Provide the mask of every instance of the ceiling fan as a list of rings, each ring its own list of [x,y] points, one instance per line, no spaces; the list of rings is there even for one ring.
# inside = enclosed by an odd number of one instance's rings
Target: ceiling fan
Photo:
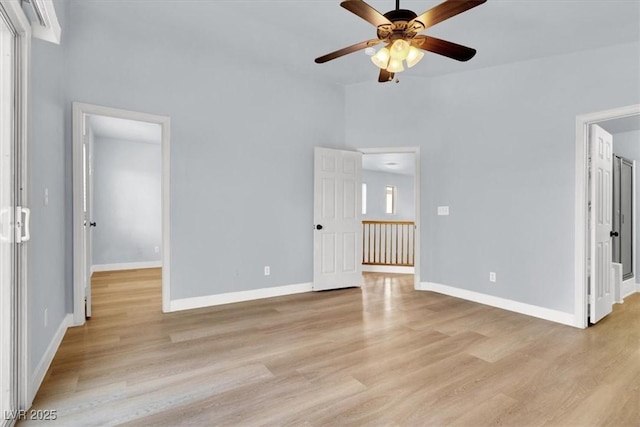
[[[400,0],[396,0],[396,9],[382,14],[362,0],[346,0],[341,2],[341,6],[377,27],[377,38],[361,42],[314,59],[316,63],[324,63],[342,56],[383,43],[386,45],[370,58],[374,64],[380,68],[380,72],[378,81],[384,83],[392,80],[397,72],[404,71],[403,61],[409,67],[416,65],[425,54],[420,50],[428,51],[460,61],[468,61],[476,54],[476,50],[471,48],[429,36],[418,34],[426,29],[454,16],[487,2],[484,0],[448,0],[419,15],[410,10],[400,9]]]

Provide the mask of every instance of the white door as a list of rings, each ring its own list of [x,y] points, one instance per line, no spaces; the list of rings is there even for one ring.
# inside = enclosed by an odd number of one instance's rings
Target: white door
[[[589,288],[590,322],[595,323],[611,312],[613,301],[612,270],[612,229],[613,157],[612,136],[599,126],[591,124],[590,135],[591,180],[590,191],[590,273]]]
[[[85,114],[83,132],[83,202],[84,224],[83,242],[84,250],[84,258],[85,262],[84,267],[85,299],[85,317],[90,319],[92,312],[91,274],[92,260],[92,231],[96,224],[92,218],[92,153],[93,149],[91,128],[90,123],[90,116]]]
[[[361,268],[362,246],[361,202],[362,153],[316,147],[314,161],[314,272],[313,291],[361,286],[362,281]]]
[[[15,218],[17,214],[16,198],[17,158],[14,134],[15,126],[14,93],[14,63],[15,53],[14,48],[16,36],[9,24],[7,19],[0,7],[0,414],[7,417],[16,407],[14,383],[15,379],[16,354],[15,335],[16,307],[15,286],[17,275],[16,265],[18,256]]]

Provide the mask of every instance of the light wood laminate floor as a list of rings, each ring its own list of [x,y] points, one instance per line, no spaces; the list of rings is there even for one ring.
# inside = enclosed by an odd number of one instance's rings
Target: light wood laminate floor
[[[58,421],[42,424],[79,425],[298,425],[302,426],[345,425],[587,426],[591,425],[640,426],[640,295],[633,296],[595,327],[581,330],[433,293],[412,290],[412,276],[367,274],[364,288],[295,295],[168,314],[161,313],[160,269],[96,273],[93,280],[93,318],[84,326],[68,330],[35,400],[34,409],[57,409]]]

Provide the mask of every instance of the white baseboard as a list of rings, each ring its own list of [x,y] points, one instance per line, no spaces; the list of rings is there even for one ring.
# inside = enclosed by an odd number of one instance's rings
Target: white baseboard
[[[243,291],[220,294],[197,297],[174,300],[170,301],[170,312],[199,308],[239,302],[280,296],[308,292],[312,291],[312,283],[297,284]]]
[[[463,299],[527,315],[571,326],[576,326],[575,320],[575,316],[572,314],[519,302],[499,297],[489,295],[441,284],[426,282],[422,282],[419,290],[426,291],[431,291]]]
[[[622,292],[621,293],[622,301],[623,303],[624,299],[635,293],[640,293],[640,284],[633,282],[635,283],[627,283],[623,282]]]
[[[68,328],[73,325],[73,314],[69,313],[66,314],[54,335],[50,343],[37,366],[31,378],[29,386],[28,403],[28,407],[30,407],[38,390],[41,385],[48,370]]]
[[[162,261],[149,261],[147,262],[121,263],[107,264],[91,265],[91,273],[97,272],[108,271],[139,269],[154,268],[162,267]]]
[[[414,267],[400,266],[395,266],[373,265],[362,265],[362,271],[365,272],[386,273],[399,274],[414,274]]]

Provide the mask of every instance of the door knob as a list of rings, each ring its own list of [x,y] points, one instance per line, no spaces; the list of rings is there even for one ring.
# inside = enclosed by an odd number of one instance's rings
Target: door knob
[[[610,237],[618,237],[619,235],[619,233],[615,231],[611,231],[610,233]]]
[[[319,224],[314,227],[318,230],[322,230],[323,228],[323,226]]]
[[[97,226],[96,222],[91,222],[88,224],[92,227],[96,227]]]

